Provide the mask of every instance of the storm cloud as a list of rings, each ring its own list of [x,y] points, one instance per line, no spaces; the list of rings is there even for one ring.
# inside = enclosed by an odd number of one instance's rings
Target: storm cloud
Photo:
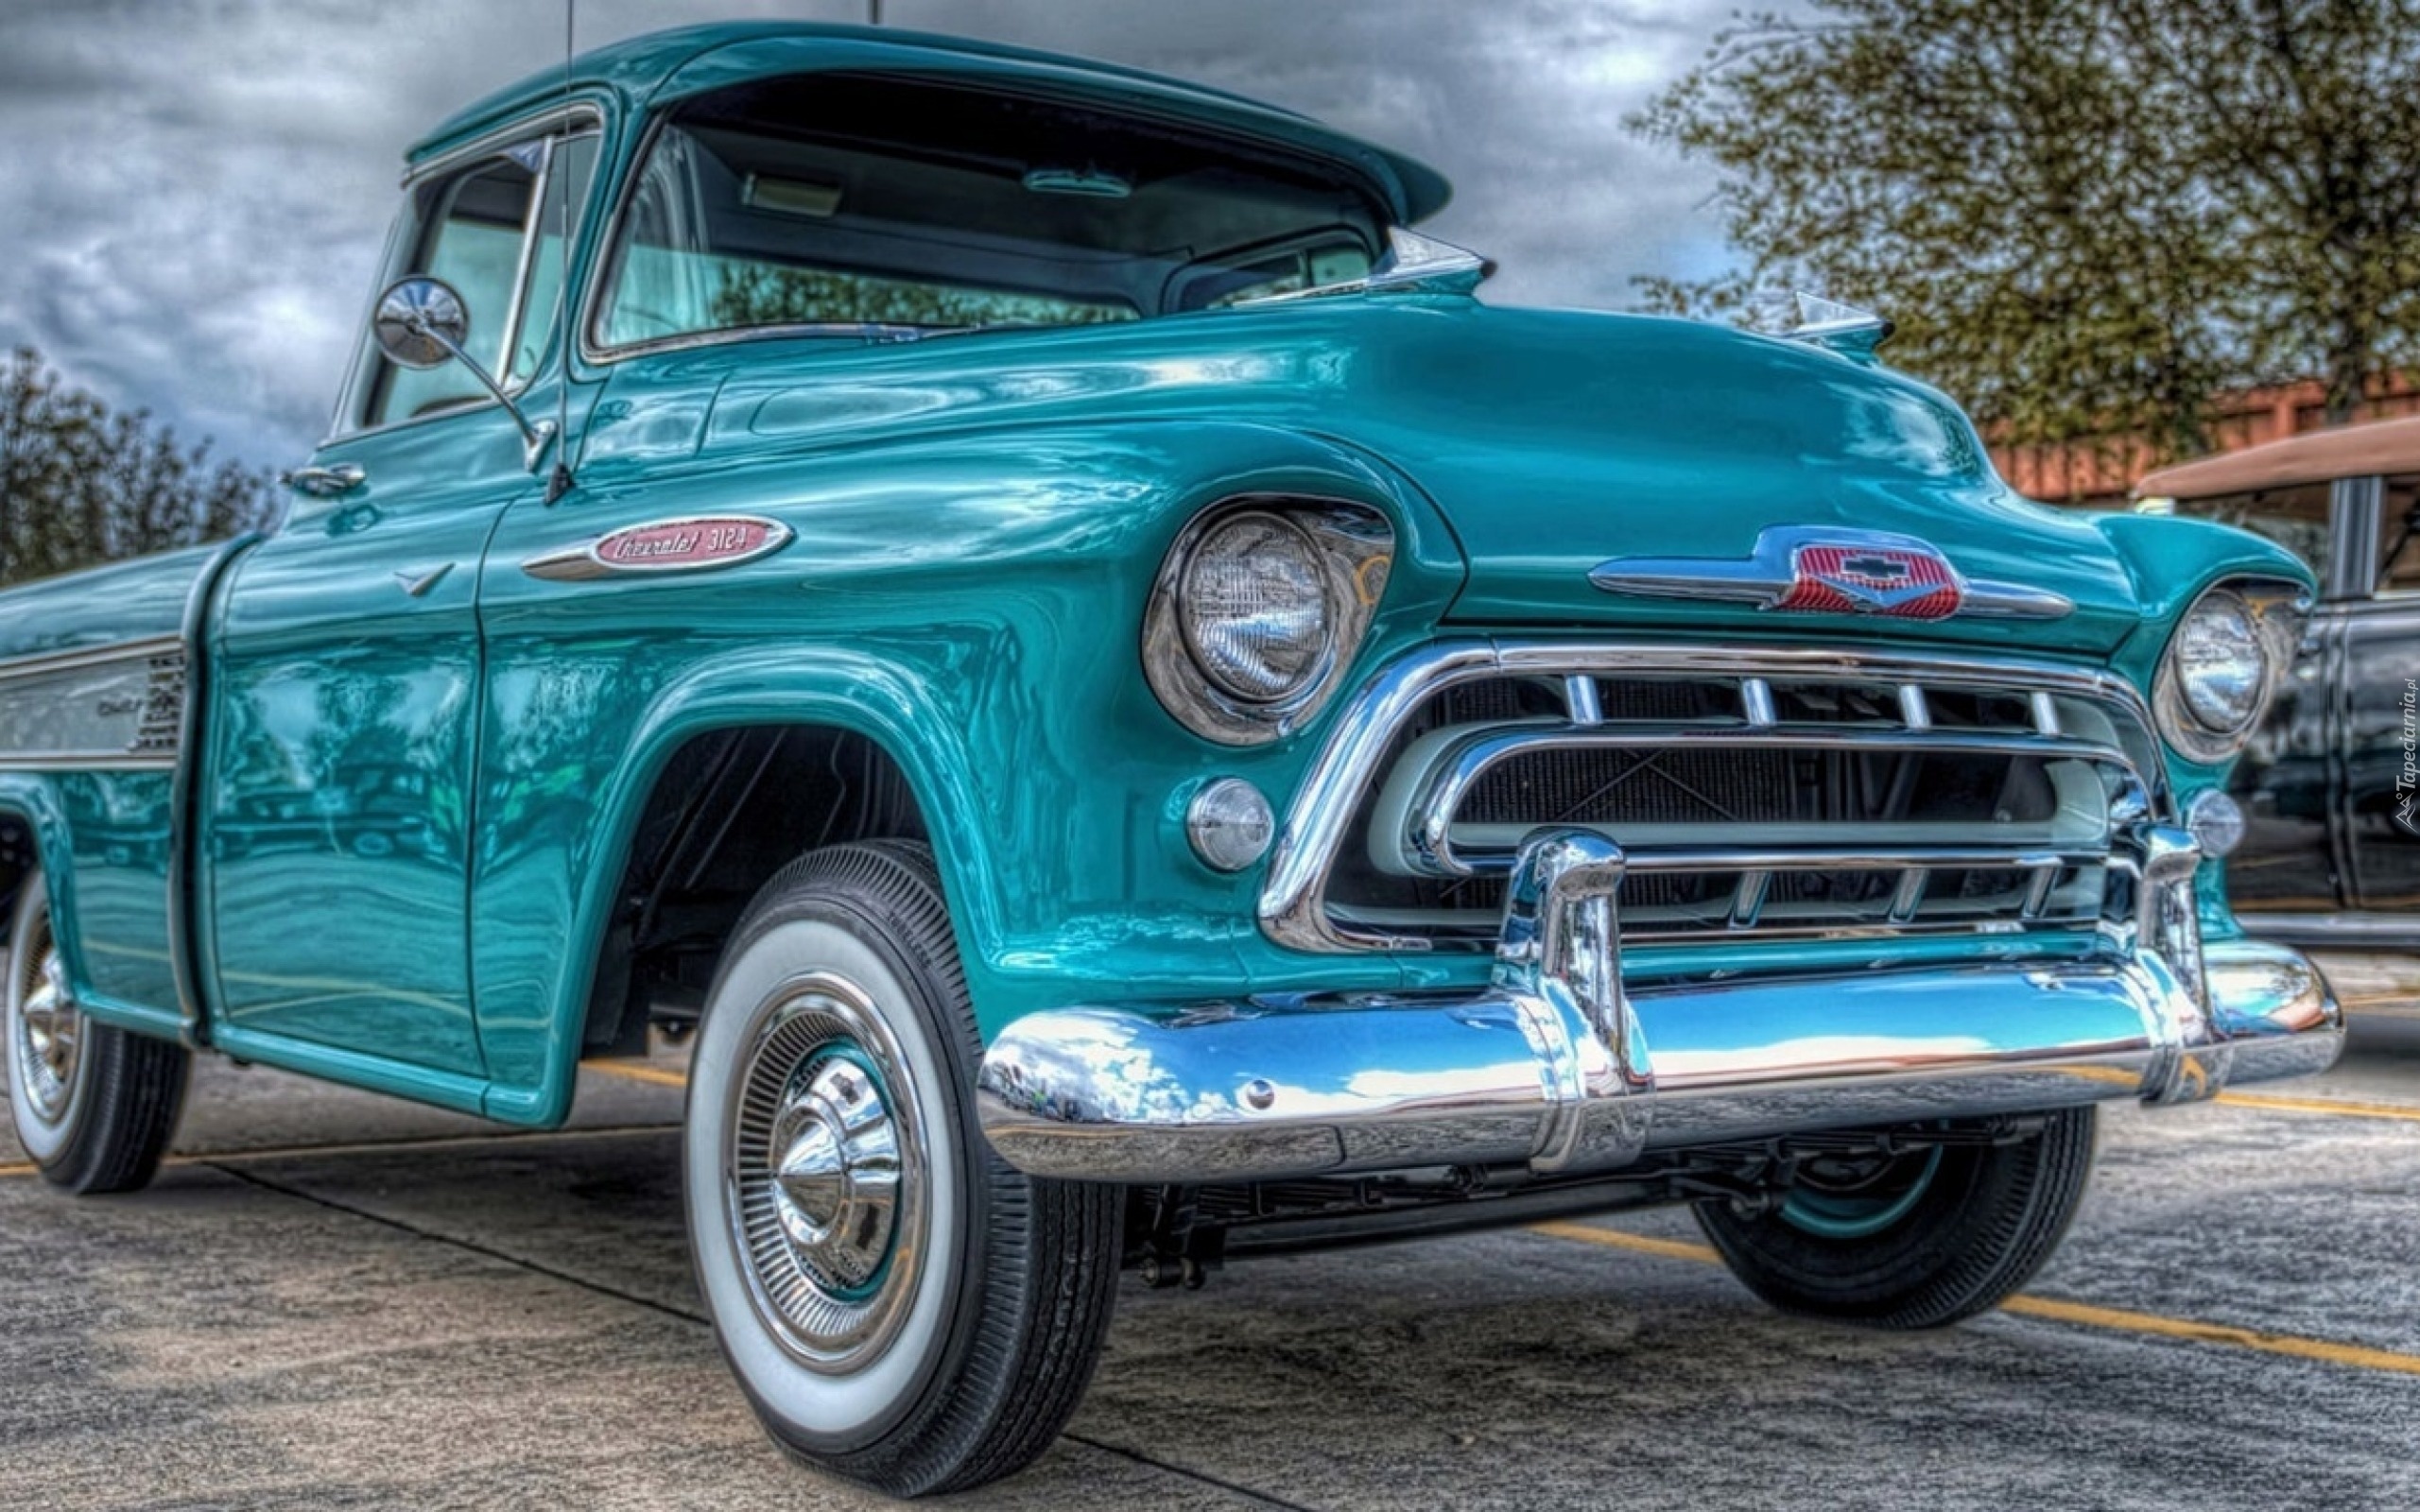
[[[561,59],[565,14],[553,0],[0,0],[0,346],[29,343],[115,404],[147,406],[188,438],[214,436],[221,452],[268,465],[299,460],[321,433],[394,208],[402,150],[454,108]],[[1502,261],[1488,298],[1500,302],[1618,306],[1633,302],[1635,274],[1707,272],[1723,259],[1704,169],[1625,135],[1620,118],[1701,56],[1733,0],[885,0],[886,23],[1093,56],[1227,88],[1305,112],[1427,159],[1456,180],[1457,199],[1429,228]],[[582,48],[663,26],[717,18],[862,19],[858,4],[579,0],[577,29]]]

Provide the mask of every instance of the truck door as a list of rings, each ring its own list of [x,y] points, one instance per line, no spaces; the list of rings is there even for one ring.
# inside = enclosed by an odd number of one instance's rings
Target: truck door
[[[2357,906],[2366,912],[2412,914],[2420,908],[2420,477],[2360,479],[2375,500],[2377,549],[2371,593],[2343,606],[2343,685],[2339,701],[2342,711],[2345,799],[2342,811],[2351,854]],[[2413,933],[2420,936],[2420,918],[2412,918]]]
[[[475,597],[486,542],[503,510],[543,488],[519,424],[458,362],[418,371],[388,363],[366,337],[333,438],[296,476],[297,501],[286,527],[246,558],[222,596],[211,637],[209,740],[195,795],[202,827],[199,881],[215,986],[214,1030],[229,1052],[342,1075],[343,1064],[312,1050],[343,1050],[472,1079],[484,1074],[471,1010],[466,907],[482,652]],[[467,349],[535,416],[552,416],[554,369],[546,357],[561,264],[551,200],[578,193],[593,162],[593,136],[539,133],[451,156],[412,178],[387,274],[426,273],[453,285],[471,313]],[[422,1084],[419,1093],[444,1101],[441,1084]]]
[[[2337,558],[2348,527],[2343,501],[2325,483],[2184,502],[2179,510],[2251,530],[2295,551],[2323,581],[2322,599],[2266,719],[2236,768],[2229,787],[2249,819],[2245,839],[2225,868],[2230,900],[2241,914],[2330,915],[2346,902],[2337,814],[2342,768],[2335,744],[2337,671],[2343,599],[2359,586]]]

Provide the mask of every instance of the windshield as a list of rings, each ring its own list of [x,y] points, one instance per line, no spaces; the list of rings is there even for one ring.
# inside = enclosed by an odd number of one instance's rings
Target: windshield
[[[1223,141],[1076,106],[894,78],[817,76],[761,81],[706,95],[681,108],[658,129],[628,198],[592,341],[610,350],[716,333],[776,330],[863,336],[943,329],[1092,324],[1201,309],[1365,277],[1385,239],[1377,205],[1342,170],[1257,146]]]

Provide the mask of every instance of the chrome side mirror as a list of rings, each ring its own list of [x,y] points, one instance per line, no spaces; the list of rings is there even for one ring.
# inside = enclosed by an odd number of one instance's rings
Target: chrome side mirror
[[[463,349],[471,328],[468,309],[458,293],[442,280],[412,275],[393,284],[379,296],[372,317],[372,334],[383,354],[403,369],[430,369],[450,360],[461,363],[510,415],[524,438],[526,464],[534,472],[556,430],[552,421],[531,422],[495,378]]]
[[[469,313],[458,293],[446,283],[430,277],[409,277],[391,284],[378,299],[372,321],[374,335],[383,353],[397,365],[413,369],[428,369],[454,358],[477,370],[462,348],[469,335]]]

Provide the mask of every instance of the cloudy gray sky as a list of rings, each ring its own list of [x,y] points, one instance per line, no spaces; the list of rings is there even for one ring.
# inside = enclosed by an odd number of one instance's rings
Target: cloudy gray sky
[[[0,346],[28,343],[114,404],[147,406],[188,438],[214,436],[221,452],[270,466],[298,460],[321,432],[395,200],[402,149],[454,108],[561,58],[562,0],[0,0]],[[1626,306],[1637,273],[1706,273],[1724,258],[1703,168],[1628,137],[1621,117],[1698,59],[1739,0],[884,0],[887,23],[1084,54],[1229,88],[1304,112],[1426,158],[1456,180],[1457,199],[1431,229],[1502,260],[1493,301]],[[659,27],[717,18],[862,19],[863,0],[578,0],[582,47]]]

